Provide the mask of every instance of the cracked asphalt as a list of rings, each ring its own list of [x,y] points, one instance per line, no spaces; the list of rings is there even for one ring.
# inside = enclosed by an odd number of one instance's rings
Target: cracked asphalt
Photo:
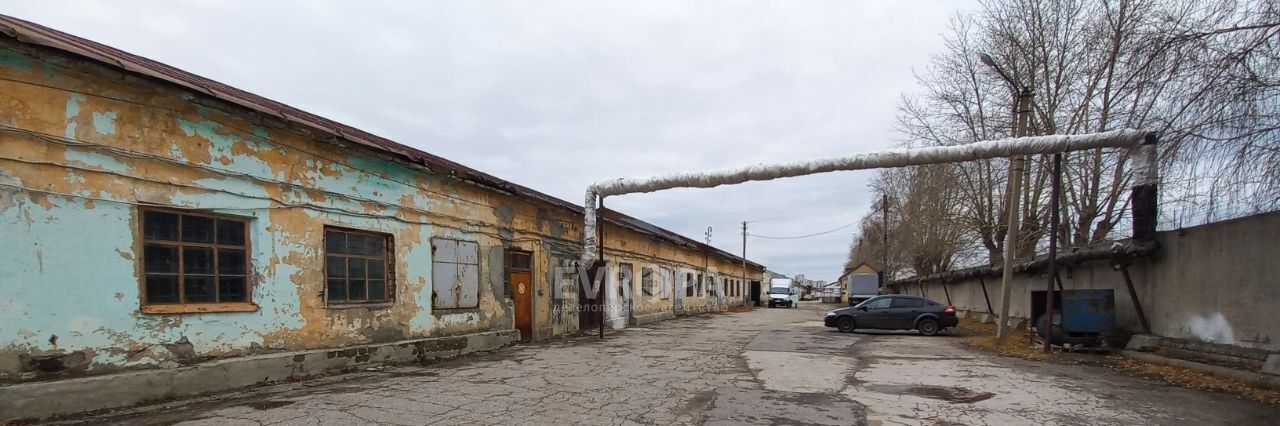
[[[575,338],[506,348],[488,353],[424,365],[396,366],[63,420],[56,423],[202,425],[378,424],[397,425],[479,423],[484,424],[778,424],[933,424],[1266,424],[1280,416],[1279,408],[1226,395],[1169,386],[1145,379],[1115,375],[1101,368],[1045,364],[990,356],[965,347],[958,337],[926,337],[908,333],[837,333],[822,327],[821,317],[832,305],[804,304],[799,309],[770,309],[677,319],[607,335],[605,340]]]

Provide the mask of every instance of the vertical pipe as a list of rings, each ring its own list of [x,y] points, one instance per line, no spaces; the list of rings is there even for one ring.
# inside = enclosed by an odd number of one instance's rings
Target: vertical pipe
[[[1060,225],[1059,207],[1061,186],[1061,163],[1062,157],[1061,153],[1054,153],[1053,158],[1050,203],[1050,222],[1048,264],[1048,275],[1046,291],[1045,323],[1043,327],[1045,335],[1043,350],[1047,352],[1051,350],[1051,345],[1053,334],[1052,328],[1054,293],[1054,286],[1057,276],[1057,254],[1058,232]]]
[[[1154,133],[1146,136],[1141,144],[1134,148],[1132,152],[1133,160],[1133,176],[1134,184],[1131,195],[1133,238],[1136,242],[1153,242],[1156,238],[1158,207],[1157,191],[1158,175],[1157,153],[1156,149],[1158,138]]]
[[[1138,243],[1155,243],[1158,217],[1158,195],[1157,191],[1158,177],[1157,148],[1158,136],[1153,133],[1145,136],[1143,142],[1131,151],[1134,163],[1134,186],[1131,193],[1133,240]],[[1127,260],[1123,260],[1119,265],[1119,269],[1125,281],[1130,298],[1145,333],[1150,334],[1151,329],[1127,267]]]
[[[598,339],[604,339],[605,306],[604,302],[605,292],[608,277],[604,255],[604,233],[605,223],[602,219],[604,207],[604,197],[600,197],[599,202],[599,208],[596,212],[597,217],[598,243],[597,241],[598,253],[598,257],[595,264],[596,268],[596,276],[592,276],[594,282],[598,278],[599,284],[597,294],[596,303],[598,314]]]
[[[880,273],[881,280],[880,284],[881,286],[889,279],[889,254],[888,231],[889,226],[888,217],[889,199],[886,191],[882,195],[882,270]]]

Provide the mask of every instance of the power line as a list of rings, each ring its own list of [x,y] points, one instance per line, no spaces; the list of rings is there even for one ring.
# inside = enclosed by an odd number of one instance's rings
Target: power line
[[[859,221],[855,221],[837,228],[826,231],[805,235],[784,237],[768,236],[753,234],[747,234],[754,237],[769,239],[778,239],[782,240],[791,239],[800,239],[823,235],[835,232],[849,227],[859,223]]]

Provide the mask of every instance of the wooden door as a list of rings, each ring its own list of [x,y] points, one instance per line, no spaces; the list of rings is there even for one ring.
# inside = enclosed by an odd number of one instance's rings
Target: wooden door
[[[532,315],[532,299],[533,289],[530,271],[512,271],[509,277],[512,288],[515,314],[515,328],[521,332],[521,342],[527,342],[531,341],[533,336]]]

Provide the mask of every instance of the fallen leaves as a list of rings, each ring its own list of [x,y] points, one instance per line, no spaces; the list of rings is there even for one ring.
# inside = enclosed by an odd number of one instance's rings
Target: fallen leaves
[[[956,334],[967,338],[965,343],[969,346],[1001,355],[1037,361],[1046,361],[1064,364],[1092,364],[1115,370],[1128,375],[1145,377],[1188,388],[1226,393],[1261,402],[1280,405],[1280,391],[1255,387],[1241,382],[1194,370],[1140,361],[1116,355],[1098,357],[1094,360],[1083,361],[1077,357],[1065,357],[1059,352],[1043,352],[1041,347],[1029,344],[1031,333],[1022,329],[1011,335],[1002,343],[996,342],[996,324],[986,324],[970,319],[962,319],[960,327],[956,329]]]
[[[1280,391],[1255,387],[1238,381],[1212,375],[1204,372],[1166,365],[1150,363],[1113,355],[1105,358],[1101,363],[1105,367],[1121,371],[1129,374],[1157,378],[1169,383],[1189,388],[1214,391],[1227,393],[1257,401],[1280,405]]]

